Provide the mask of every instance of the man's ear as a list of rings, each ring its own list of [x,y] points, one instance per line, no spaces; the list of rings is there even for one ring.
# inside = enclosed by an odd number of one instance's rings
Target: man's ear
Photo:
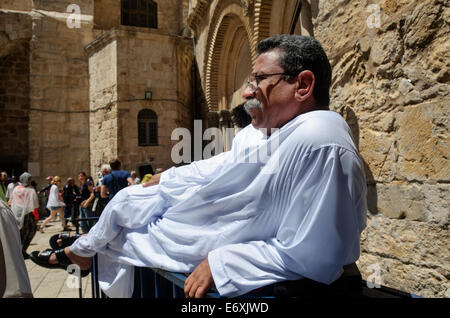
[[[304,101],[310,98],[313,94],[314,89],[315,85],[315,77],[314,73],[309,70],[305,70],[303,71],[297,75],[297,87],[295,93],[295,98],[299,101]]]

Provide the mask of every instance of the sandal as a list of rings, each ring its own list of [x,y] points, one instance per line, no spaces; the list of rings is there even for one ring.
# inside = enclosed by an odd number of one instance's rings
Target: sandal
[[[57,250],[49,249],[42,251],[39,255],[39,251],[35,251],[30,254],[30,259],[35,263],[40,266],[51,269],[55,269],[55,268],[67,270],[67,267],[72,264],[73,264],[70,260],[65,253],[63,248]],[[58,264],[49,264],[49,258],[54,252],[58,261]],[[90,272],[90,270],[80,270],[81,277],[87,276]]]
[[[62,233],[60,234],[56,234],[52,236],[49,240],[49,245],[55,250],[61,249],[71,245],[82,235],[74,233],[71,237],[69,233]],[[61,238],[61,245],[58,245],[57,240]]]

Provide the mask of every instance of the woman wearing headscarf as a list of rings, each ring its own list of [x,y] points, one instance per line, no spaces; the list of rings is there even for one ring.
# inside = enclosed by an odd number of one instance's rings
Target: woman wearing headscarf
[[[55,218],[57,213],[59,213],[63,230],[71,230],[67,227],[64,215],[63,208],[65,207],[65,203],[60,199],[59,194],[59,187],[61,184],[61,179],[59,176],[55,176],[52,181],[51,180],[52,185],[50,189],[47,207],[50,211],[50,216],[44,220],[40,227],[40,231],[42,234],[46,225]]]
[[[26,251],[30,244],[37,230],[35,218],[32,212],[34,212],[39,206],[37,193],[31,184],[31,180],[32,176],[26,172],[19,177],[20,184],[14,188],[11,198],[11,208],[16,218],[20,230],[20,234],[22,245],[22,253],[25,258],[29,257]]]

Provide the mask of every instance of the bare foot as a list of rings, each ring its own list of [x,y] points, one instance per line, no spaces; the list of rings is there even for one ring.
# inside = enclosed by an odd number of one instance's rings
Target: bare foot
[[[70,247],[66,247],[64,250],[67,256],[73,264],[79,265],[81,270],[86,270],[90,268],[92,263],[92,258],[90,257],[82,257],[77,255],[70,251]]]

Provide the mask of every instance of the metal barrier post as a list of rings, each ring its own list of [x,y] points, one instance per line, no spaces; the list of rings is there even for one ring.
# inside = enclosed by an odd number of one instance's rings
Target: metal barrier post
[[[100,298],[99,295],[98,276],[98,262],[97,255],[94,255],[92,258],[91,280],[92,296],[94,298]]]
[[[80,273],[79,280],[79,289],[78,287],[79,291],[79,298],[83,298],[82,295],[82,278]]]

